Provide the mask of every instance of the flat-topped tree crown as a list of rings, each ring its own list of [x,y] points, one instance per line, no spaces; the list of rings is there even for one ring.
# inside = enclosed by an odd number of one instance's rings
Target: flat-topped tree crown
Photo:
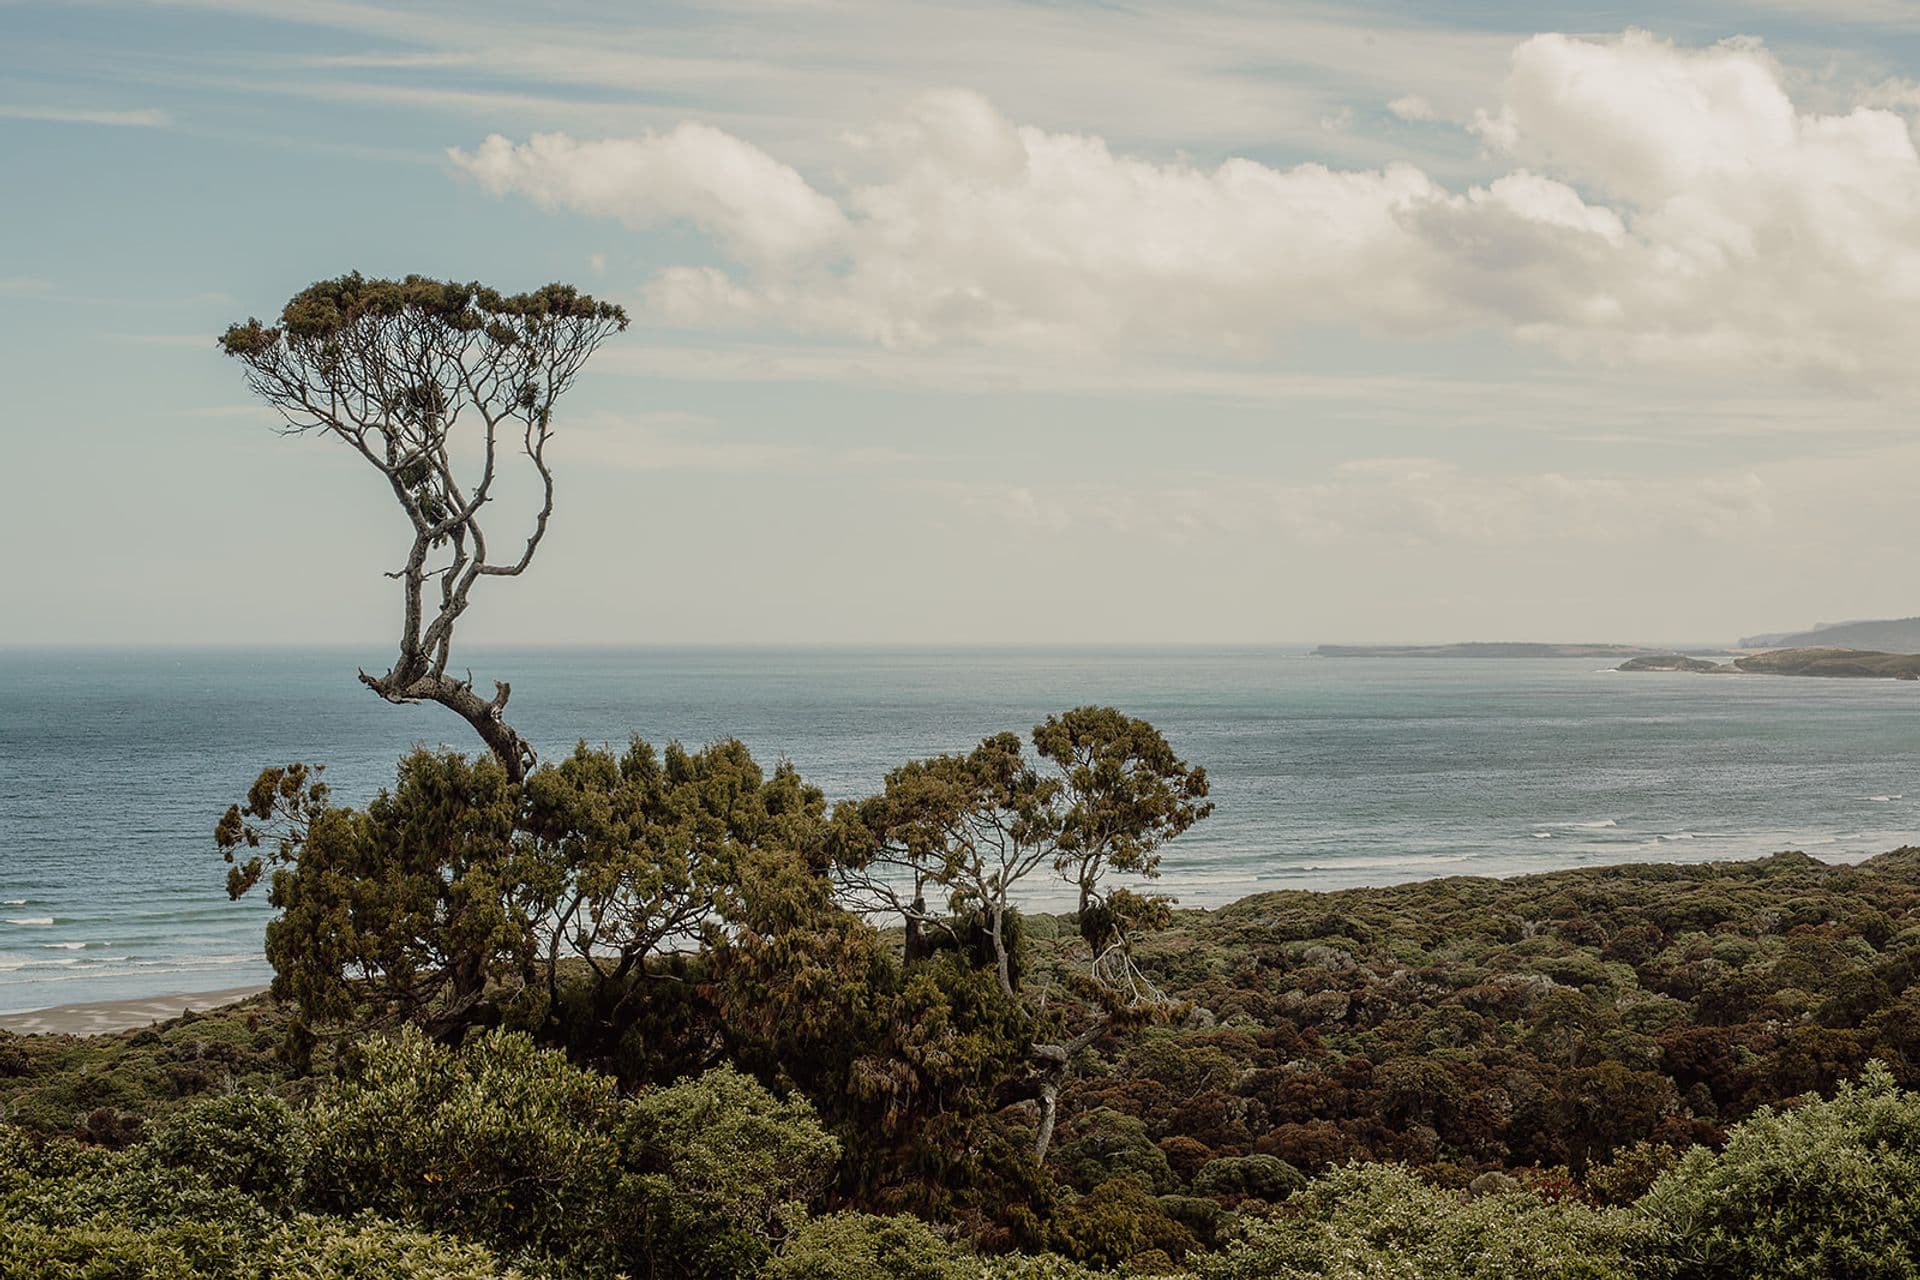
[[[530,565],[553,512],[554,479],[545,456],[555,404],[603,341],[629,323],[623,309],[560,283],[512,296],[478,283],[443,282],[416,275],[393,281],[351,274],[315,283],[288,300],[276,326],[253,319],[232,325],[218,340],[223,351],[245,365],[247,385],[280,414],[286,434],[325,433],[346,442],[382,475],[411,526],[411,541],[403,566],[389,574],[403,586],[403,616],[397,660],[383,676],[359,675],[377,694],[396,703],[435,701],[465,717],[518,782],[534,762],[534,751],[502,718],[510,686],[498,681],[493,698],[481,699],[468,681],[447,675],[455,625],[480,578],[518,575]],[[490,545],[482,518],[506,469],[524,468],[539,485],[539,507],[502,553]]]

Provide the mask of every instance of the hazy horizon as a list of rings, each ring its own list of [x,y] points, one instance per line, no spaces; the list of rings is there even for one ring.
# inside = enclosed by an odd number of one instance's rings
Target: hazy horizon
[[[1195,4],[1138,10],[1082,3],[566,6],[97,2],[0,4],[0,153],[7,162],[0,332],[11,354],[0,533],[10,548],[0,646],[351,643],[393,634],[402,524],[377,476],[330,440],[279,438],[212,336],[344,270],[481,279],[513,290],[565,279],[627,306],[636,322],[591,363],[555,419],[558,510],[529,575],[477,591],[460,644],[1389,644],[1467,640],[1711,644],[1838,619],[1913,615],[1909,485],[1920,455],[1906,412],[1920,374],[1920,8],[1867,0],[1615,5]]]

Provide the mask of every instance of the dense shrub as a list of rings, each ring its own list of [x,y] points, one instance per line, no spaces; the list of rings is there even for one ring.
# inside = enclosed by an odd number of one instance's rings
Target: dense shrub
[[[630,1167],[638,1174],[624,1186],[645,1218],[644,1252],[658,1274],[722,1277],[749,1274],[803,1218],[805,1210],[832,1178],[840,1144],[820,1127],[804,1099],[778,1100],[749,1076],[721,1067],[699,1077],[648,1092],[632,1102],[622,1123],[621,1140]]]
[[[840,1213],[808,1220],[795,1232],[780,1255],[763,1270],[763,1280],[976,1280],[978,1265],[956,1254],[927,1224],[913,1217]]]
[[[156,1119],[192,1100],[245,1088],[270,1088],[285,1081],[285,1065],[276,1054],[285,1018],[271,1007],[251,1001],[204,1015],[189,1015],[162,1027],[101,1036],[13,1035],[0,1031],[0,1120],[46,1135],[105,1136],[106,1113],[89,1126],[89,1118],[105,1112],[128,1119],[116,1137],[119,1146],[142,1136],[142,1121]]]
[[[1223,1253],[1197,1260],[1196,1273],[1204,1280],[1511,1280],[1626,1280],[1636,1228],[1628,1214],[1570,1203],[1550,1204],[1526,1193],[1510,1192],[1472,1198],[1434,1186],[1400,1166],[1352,1166],[1316,1180],[1291,1200],[1280,1219],[1250,1225],[1244,1236]]]
[[[305,1120],[282,1099],[263,1092],[241,1092],[197,1101],[169,1118],[155,1132],[148,1147],[153,1157],[166,1165],[196,1171],[217,1186],[229,1187],[266,1204],[285,1207],[299,1202],[309,1154]]]
[[[1812,1101],[1786,1112],[1764,1111],[1734,1128],[1722,1153],[1697,1148],[1657,1182],[1639,1203],[1660,1231],[1656,1273],[1679,1280],[1744,1280],[1748,1277],[1892,1279],[1920,1274],[1920,1095],[1897,1090],[1888,1069],[1875,1062],[1857,1085],[1842,1085],[1831,1100]]]
[[[1113,1178],[1058,1210],[1053,1225],[1053,1242],[1061,1253],[1076,1260],[1105,1267],[1150,1263],[1158,1270],[1168,1270],[1196,1246],[1189,1229],[1171,1217],[1142,1182],[1131,1177]]]
[[[1215,1171],[1202,1189],[1193,1182],[1212,1160],[1272,1155],[1308,1175],[1352,1160],[1398,1162],[1457,1186],[1483,1173],[1566,1167],[1589,1194],[1613,1204],[1635,1196],[1677,1152],[1722,1141],[1726,1128],[1758,1110],[1855,1077],[1870,1056],[1888,1061],[1898,1081],[1920,1081],[1920,850],[1901,850],[1846,868],[1790,853],[1746,863],[1593,868],[1499,881],[1462,878],[1375,889],[1261,894],[1213,911],[1184,913],[1137,948],[1139,963],[1170,994],[1197,1007],[1186,1028],[1148,1032],[1063,1090],[1056,1174],[1079,1188],[1098,1182],[1098,1156],[1110,1155],[1114,1171],[1145,1171],[1123,1117],[1138,1121],[1177,1179],[1228,1204],[1266,1196]],[[1042,930],[1029,971],[1059,980]]]
[[[630,1225],[617,1203],[620,1163],[616,1132],[620,1106],[612,1079],[575,1067],[559,1052],[540,1050],[524,1034],[492,1033],[473,1038],[455,1052],[408,1026],[393,1036],[369,1038],[308,1109],[307,1122],[313,1146],[308,1173],[314,1207],[349,1213],[368,1210],[421,1226],[450,1230],[495,1246],[610,1263],[618,1258]]]
[[[1229,1199],[1250,1198],[1273,1202],[1282,1201],[1306,1185],[1307,1179],[1293,1166],[1271,1155],[1254,1155],[1245,1157],[1226,1157],[1210,1161],[1199,1170],[1194,1179],[1193,1189],[1198,1195]]]
[[[247,1275],[251,1280],[331,1280],[522,1280],[523,1271],[505,1266],[483,1246],[405,1228],[367,1215],[347,1221],[304,1216],[269,1238],[260,1249],[261,1267]]]

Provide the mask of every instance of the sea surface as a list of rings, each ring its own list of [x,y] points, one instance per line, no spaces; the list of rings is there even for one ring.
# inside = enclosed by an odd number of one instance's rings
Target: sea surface
[[[1745,858],[1793,847],[1829,860],[1855,860],[1920,838],[1920,683],[1616,673],[1591,660],[1323,659],[1296,649],[659,649],[463,653],[480,683],[499,675],[514,685],[508,718],[550,759],[580,739],[622,745],[633,732],[657,742],[739,736],[766,765],[785,756],[836,799],[875,790],[890,767],[913,757],[965,749],[992,732],[1028,729],[1048,713],[1087,703],[1109,703],[1150,720],[1212,778],[1216,813],[1167,849],[1161,886],[1187,905],[1215,905],[1261,890],[1378,885],[1434,876],[1513,874],[1604,863]],[[467,727],[442,708],[388,706],[356,683],[355,666],[379,663],[379,651],[0,651],[0,1013],[71,1002],[234,987],[270,977],[261,957],[265,894],[230,903],[211,829],[266,763],[324,762],[338,798],[360,801],[391,780],[395,758],[414,743],[478,748]]]

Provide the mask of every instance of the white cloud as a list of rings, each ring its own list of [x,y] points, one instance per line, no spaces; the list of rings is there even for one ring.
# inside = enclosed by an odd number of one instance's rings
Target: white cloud
[[[158,109],[106,110],[24,105],[0,105],[0,118],[119,127],[162,128],[173,123],[167,113]]]
[[[1399,119],[1409,122],[1428,122],[1438,118],[1438,113],[1431,103],[1423,96],[1410,94],[1394,99],[1387,104],[1388,110]]]
[[[699,124],[628,141],[585,143],[547,134],[517,146],[498,136],[455,160],[491,188],[648,227],[679,217],[707,231],[735,265],[668,268],[651,283],[655,312],[676,324],[840,335],[905,349],[969,343],[1062,351],[1172,349],[1266,353],[1303,329],[1346,326],[1420,337],[1487,327],[1577,358],[1719,368],[1905,376],[1920,326],[1920,158],[1901,115],[1863,105],[1839,116],[1797,110],[1773,56],[1750,40],[1691,50],[1635,31],[1606,42],[1546,34],[1517,47],[1498,108],[1481,114],[1474,128],[1515,167],[1485,185],[1451,189],[1410,164],[1347,171],[1310,163],[1282,169],[1240,158],[1210,167],[1119,155],[1098,137],[1013,125],[979,95],[950,90],[918,98],[899,121],[849,139],[850,174],[831,196],[756,146]]]
[[[797,172],[736,137],[699,123],[683,123],[672,130],[635,139],[580,143],[560,134],[537,134],[518,147],[499,135],[490,136],[472,153],[450,148],[452,161],[496,194],[512,190],[528,194],[544,207],[565,207],[600,216],[616,217],[632,228],[646,228],[678,220],[691,222],[714,234],[729,251],[751,262],[772,263],[815,257],[831,250],[844,229],[844,218],[835,202],[813,190]]]

